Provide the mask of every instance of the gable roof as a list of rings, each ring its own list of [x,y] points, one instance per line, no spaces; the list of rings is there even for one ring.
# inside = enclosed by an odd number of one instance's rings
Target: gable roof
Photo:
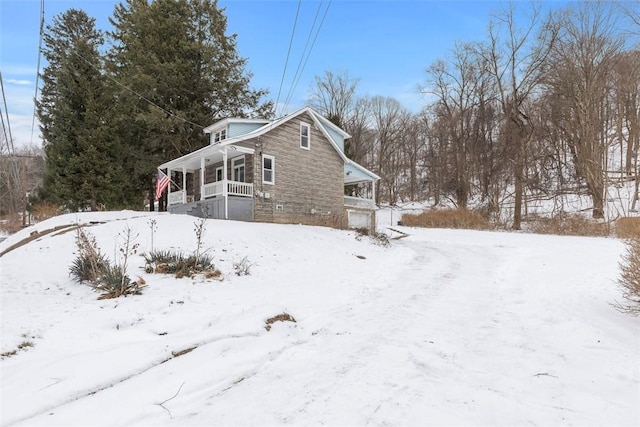
[[[259,119],[223,119],[205,128],[204,133],[210,133],[214,129],[218,129],[229,123],[259,123],[264,122],[265,124],[259,128],[250,132],[231,138],[225,139],[214,145],[209,145],[179,158],[185,160],[189,158],[193,159],[209,152],[217,151],[222,147],[228,146],[261,136],[297,117],[306,113],[311,117],[318,130],[322,133],[342,159],[345,165],[345,175],[349,175],[348,170],[356,169],[361,174],[363,174],[373,180],[380,180],[379,176],[348,158],[328,130],[330,129],[345,139],[352,138],[349,134],[309,107],[304,107],[289,115],[270,121]],[[175,163],[179,159],[174,159],[159,166],[162,168]]]
[[[226,118],[215,122],[215,123],[204,128],[203,132],[208,134],[215,130],[215,129],[224,128],[231,123],[241,123],[264,124],[269,124],[270,122],[269,120],[265,119],[238,118],[237,118]]]

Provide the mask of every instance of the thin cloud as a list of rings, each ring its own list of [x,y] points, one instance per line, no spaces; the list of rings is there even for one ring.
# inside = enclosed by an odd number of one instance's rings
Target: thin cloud
[[[20,85],[30,85],[34,82],[27,80],[11,79],[7,79],[7,83],[9,84]]]

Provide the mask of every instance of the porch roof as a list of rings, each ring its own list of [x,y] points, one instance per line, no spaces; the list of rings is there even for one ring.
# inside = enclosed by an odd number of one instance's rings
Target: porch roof
[[[358,183],[375,181],[380,179],[380,177],[357,163],[350,160],[344,164],[344,184],[356,184]]]
[[[222,146],[218,144],[216,145],[210,145],[176,159],[161,164],[157,169],[162,169],[181,170],[183,167],[191,172],[201,168],[201,159],[205,158],[205,166],[208,165],[222,162],[225,151],[229,160],[230,159],[246,154],[252,154],[256,151],[254,149],[233,145],[226,145]]]

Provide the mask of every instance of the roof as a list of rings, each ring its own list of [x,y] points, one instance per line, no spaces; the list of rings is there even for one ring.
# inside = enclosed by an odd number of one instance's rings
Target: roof
[[[238,118],[226,118],[216,122],[213,124],[208,126],[203,129],[204,133],[211,133],[213,130],[226,127],[229,123],[246,123],[269,124],[270,122],[269,120],[265,119]]]
[[[347,139],[352,137],[349,134],[309,107],[304,107],[289,115],[270,121],[262,119],[234,119],[230,118],[221,120],[203,129],[205,133],[211,133],[212,130],[220,128],[230,123],[264,123],[264,126],[250,132],[238,136],[223,140],[216,144],[207,146],[179,158],[165,163],[158,168],[164,168],[173,166],[183,160],[187,163],[194,164],[194,160],[204,155],[216,153],[221,148],[227,146],[232,146],[237,143],[258,137],[305,113],[309,114],[317,128],[325,137],[330,143],[342,159],[345,165],[345,182],[347,182],[346,177],[353,174],[361,177],[360,181],[366,180],[365,176],[372,180],[380,180],[379,176],[348,158],[328,131],[330,129]]]

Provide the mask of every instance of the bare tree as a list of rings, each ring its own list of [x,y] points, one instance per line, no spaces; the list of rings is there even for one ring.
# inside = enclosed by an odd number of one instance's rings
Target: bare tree
[[[359,79],[350,77],[347,70],[337,73],[327,70],[323,76],[315,76],[314,84],[310,88],[310,93],[308,101],[309,105],[329,119],[333,123],[342,128],[348,120],[352,113],[356,99],[355,95]]]
[[[450,161],[452,177],[451,186],[455,192],[456,203],[459,208],[466,209],[471,191],[472,177],[472,169],[476,165],[472,158],[480,132],[479,126],[476,122],[480,104],[485,101],[479,101],[480,92],[479,88],[482,84],[483,64],[482,58],[477,55],[472,45],[468,44],[456,44],[449,62],[438,60],[427,69],[428,77],[428,86],[422,90],[430,93],[437,98],[433,110],[435,115],[443,122],[447,124],[448,134],[440,137],[445,137],[448,142],[448,153],[447,157]]]
[[[399,161],[399,152],[404,125],[409,112],[394,98],[377,96],[370,99],[370,109],[372,128],[375,134],[374,152],[375,162],[375,172],[381,176],[381,183],[376,189],[376,200],[381,200],[381,195],[384,190],[390,204],[397,203],[397,176]]]
[[[562,23],[562,30],[559,42],[554,45],[549,68],[548,82],[551,90],[560,103],[560,108],[555,120],[569,146],[578,176],[586,183],[588,194],[592,197],[593,204],[592,217],[597,218],[604,218],[606,148],[611,142],[609,107],[607,103],[616,64],[625,42],[616,31],[617,17],[613,8],[602,2],[585,2],[574,8],[568,9]]]
[[[479,52],[484,57],[487,70],[495,81],[502,114],[502,136],[508,148],[508,159],[511,164],[514,189],[514,202],[513,229],[521,229],[525,171],[525,154],[533,134],[532,124],[526,110],[527,102],[533,98],[541,80],[543,69],[551,50],[557,40],[558,25],[549,15],[543,16],[540,3],[531,3],[522,17],[518,15],[514,3],[509,3],[506,8],[495,14],[489,26],[489,42]]]

